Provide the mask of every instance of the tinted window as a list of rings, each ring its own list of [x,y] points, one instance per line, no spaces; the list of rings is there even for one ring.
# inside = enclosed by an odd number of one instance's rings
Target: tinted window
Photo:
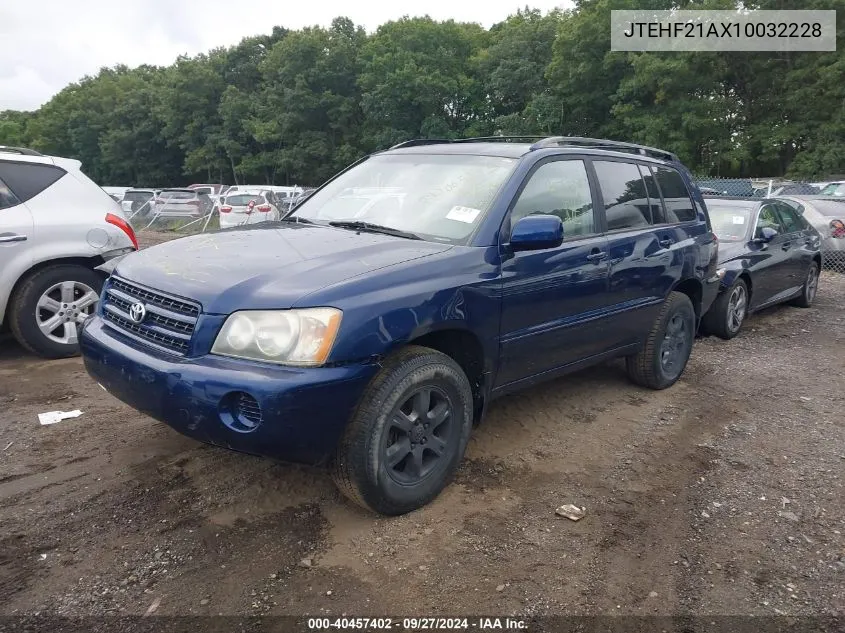
[[[681,176],[676,170],[657,165],[654,169],[655,176],[663,197],[666,213],[666,221],[670,223],[696,220],[697,214],[692,204],[689,192]]]
[[[193,192],[173,191],[165,191],[160,194],[159,198],[172,199],[192,199],[197,196]]]
[[[637,227],[647,226],[651,224],[651,213],[649,207],[649,200],[644,182],[637,165],[629,163],[598,161],[593,161],[603,199],[608,230],[614,230]]]
[[[25,202],[37,195],[61,178],[66,172],[61,168],[51,165],[45,165],[29,163],[18,163],[2,161],[0,165],[0,177],[17,197],[20,202]]]
[[[799,203],[795,201],[789,200],[780,200],[779,203],[787,205],[796,211],[799,215],[804,213],[804,206]]]
[[[783,228],[780,222],[779,218],[773,205],[767,204],[761,208],[755,230],[755,235],[759,235],[762,228],[771,228],[775,230],[779,233],[783,233]]]
[[[264,199],[261,195],[255,194],[239,194],[230,196],[225,199],[226,204],[234,206],[246,206],[249,202],[254,200],[258,204],[263,203]]]
[[[793,209],[779,202],[778,207],[785,232],[789,233],[802,231],[804,227]]]
[[[125,194],[123,200],[128,201],[134,202],[139,201],[143,202],[152,198],[154,193],[150,192],[134,192],[130,191]]]
[[[511,218],[512,225],[524,216],[535,214],[548,214],[557,215],[564,223],[564,237],[587,235],[595,232],[593,206],[589,183],[584,162],[579,160],[563,160],[549,162],[540,166],[530,178],[513,208]]]
[[[660,193],[651,170],[648,166],[640,165],[639,169],[646,185],[646,191],[648,195],[651,212],[652,224],[660,224],[666,222],[662,203]]]
[[[0,179],[0,210],[15,206],[21,203],[20,201],[4,182]]]

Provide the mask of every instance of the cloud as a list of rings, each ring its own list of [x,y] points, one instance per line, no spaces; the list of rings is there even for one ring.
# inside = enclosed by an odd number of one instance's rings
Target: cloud
[[[487,27],[526,5],[518,0],[487,0],[483,3],[456,3],[452,0],[391,0],[390,4],[360,3],[353,5],[341,0],[313,0],[302,4],[277,0],[108,0],[0,0],[0,109],[36,109],[69,83],[97,73],[101,67],[123,64],[132,67],[142,64],[169,65],[181,54],[196,54],[220,46],[232,46],[247,36],[270,32],[275,24],[294,29],[312,25],[327,26],[336,16],[345,16],[372,32],[382,23],[408,15],[429,15],[433,18],[478,22]],[[529,5],[544,10],[555,8],[564,0],[537,0]]]

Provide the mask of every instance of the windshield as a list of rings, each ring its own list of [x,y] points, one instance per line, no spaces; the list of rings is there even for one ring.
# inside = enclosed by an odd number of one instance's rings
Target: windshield
[[[481,222],[496,194],[514,167],[516,161],[510,158],[470,155],[409,154],[375,156],[349,170],[309,197],[296,208],[292,216],[319,222],[346,220],[372,223],[415,234],[426,239],[459,243],[464,242]]]
[[[831,183],[822,189],[821,194],[826,195],[845,196],[845,183]]]
[[[234,206],[246,206],[251,201],[255,201],[259,203],[264,201],[261,195],[255,194],[239,194],[230,196],[225,199],[226,204]]]
[[[755,206],[723,205],[708,203],[707,207],[713,229],[720,241],[729,242],[740,242],[744,240],[747,233],[749,224],[752,220]]]

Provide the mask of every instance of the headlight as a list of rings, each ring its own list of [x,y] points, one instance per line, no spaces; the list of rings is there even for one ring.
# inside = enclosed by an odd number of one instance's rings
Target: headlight
[[[332,348],[341,321],[342,311],[332,308],[311,308],[311,309],[235,312],[227,318],[212,347],[212,353],[221,355],[290,365],[317,366],[325,363]]]
[[[723,280],[726,274],[726,269],[724,268],[721,268],[717,269],[716,274],[720,280]]]

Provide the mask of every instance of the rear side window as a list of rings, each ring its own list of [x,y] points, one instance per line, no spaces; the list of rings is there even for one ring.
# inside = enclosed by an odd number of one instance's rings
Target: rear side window
[[[680,174],[674,169],[662,166],[654,166],[655,176],[663,197],[666,214],[666,222],[671,223],[693,221],[697,218],[697,214],[693,206],[689,191]]]
[[[46,189],[66,174],[65,170],[57,166],[29,163],[20,163],[1,161],[0,166],[0,177],[14,194],[20,202],[26,202]]]
[[[603,161],[593,161],[604,204],[608,231],[649,226],[651,222],[651,214],[646,187],[637,165],[630,163]]]
[[[20,201],[7,185],[0,179],[0,210],[16,206],[16,205],[20,204]]]
[[[793,209],[782,203],[778,204],[778,210],[780,214],[783,226],[786,233],[800,232],[804,229],[803,225]]]
[[[644,181],[646,185],[646,191],[648,195],[651,212],[652,224],[662,224],[666,222],[665,216],[661,200],[660,193],[651,170],[648,166],[640,165],[639,168]]]

